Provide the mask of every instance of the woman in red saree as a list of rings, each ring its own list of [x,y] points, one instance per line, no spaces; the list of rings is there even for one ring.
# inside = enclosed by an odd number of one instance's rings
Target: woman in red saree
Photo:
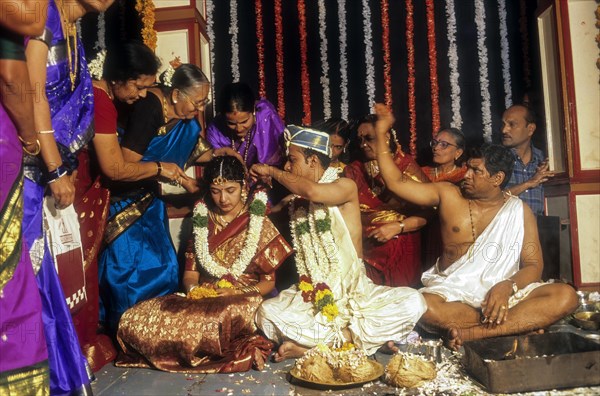
[[[256,333],[254,314],[264,297],[273,291],[275,283],[275,270],[292,253],[292,249],[265,215],[267,196],[262,191],[255,194],[253,199],[246,201],[245,169],[242,163],[234,157],[215,157],[205,168],[203,178],[208,190],[203,201],[196,203],[193,216],[194,236],[186,254],[186,270],[182,281],[188,296],[176,294],[156,298],[139,303],[124,313],[119,324],[118,341],[126,354],[116,364],[127,367],[151,367],[170,372],[223,373],[246,371],[253,367],[261,369],[273,346],[271,342]]]
[[[461,131],[455,128],[447,128],[438,131],[430,143],[433,155],[433,165],[423,167],[423,171],[427,174],[432,182],[439,182],[446,181],[457,185],[462,181],[467,170],[464,159],[464,155],[466,148],[465,136]],[[423,264],[422,269],[426,270],[431,267],[442,253],[442,246],[439,220],[437,214],[431,218],[429,223],[424,230]]]
[[[363,257],[368,275],[376,284],[390,286],[417,286],[421,276],[420,230],[426,223],[426,219],[419,214],[422,210],[398,199],[386,189],[385,183],[380,175],[374,149],[375,139],[374,123],[377,117],[370,115],[360,120],[357,126],[362,158],[351,163],[344,170],[344,175],[357,183],[362,217],[363,233]],[[428,178],[410,156],[402,152],[395,139],[391,139],[389,145],[397,166],[409,177],[421,182],[429,182]]]

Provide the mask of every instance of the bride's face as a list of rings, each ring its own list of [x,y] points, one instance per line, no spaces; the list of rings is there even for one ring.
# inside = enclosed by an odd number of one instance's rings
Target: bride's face
[[[244,205],[241,198],[242,192],[242,187],[239,182],[233,182],[229,181],[225,183],[219,184],[212,183],[210,186],[210,193],[213,201],[220,210],[222,215],[226,215],[229,213],[240,209],[240,205]]]

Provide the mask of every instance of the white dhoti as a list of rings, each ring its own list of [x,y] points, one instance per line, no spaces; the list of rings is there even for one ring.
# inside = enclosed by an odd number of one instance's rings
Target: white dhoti
[[[372,354],[387,341],[403,341],[426,310],[425,300],[418,291],[405,287],[389,287],[376,285],[367,277],[363,262],[358,258],[347,227],[337,207],[330,207],[331,227],[336,247],[337,261],[340,265],[337,279],[329,279],[329,286],[333,293],[339,314],[332,323],[320,313],[315,314],[313,302],[305,302],[300,291],[295,285],[281,292],[277,297],[264,301],[256,313],[256,323],[268,338],[278,343],[288,340],[293,341],[304,347],[311,348],[320,343],[328,343],[334,340],[341,329],[347,328],[352,336],[352,342],[365,350],[367,354]]]
[[[422,282],[425,287],[421,288],[420,292],[440,295],[447,301],[463,302],[475,308],[479,308],[487,293],[495,284],[512,276],[519,270],[520,258],[522,249],[527,248],[523,246],[524,225],[523,203],[518,197],[509,197],[507,201],[475,242],[463,256],[443,271],[439,271],[438,263],[422,274]],[[528,286],[526,292],[530,292],[532,288]]]

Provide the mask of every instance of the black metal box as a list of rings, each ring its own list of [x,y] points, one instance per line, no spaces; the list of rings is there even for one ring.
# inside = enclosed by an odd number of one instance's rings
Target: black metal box
[[[465,352],[462,362],[468,373],[493,393],[508,393],[600,385],[600,343],[585,338],[574,333],[566,332],[559,332],[536,335],[500,337],[474,341],[468,341],[463,344]]]

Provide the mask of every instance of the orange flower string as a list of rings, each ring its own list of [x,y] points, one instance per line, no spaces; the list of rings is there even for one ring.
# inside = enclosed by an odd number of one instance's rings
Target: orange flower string
[[[257,45],[258,70],[259,88],[259,95],[262,99],[266,97],[265,77],[264,62],[264,40],[263,23],[262,4],[262,0],[255,0],[256,27]]]
[[[415,58],[414,35],[414,13],[412,0],[406,0],[406,8],[407,12],[406,19],[406,35],[408,59],[407,58],[408,80],[408,103],[410,139],[409,145],[410,153],[415,159],[417,153],[416,140],[416,108],[415,85]]]
[[[435,25],[434,4],[434,0],[426,0],[427,20],[427,29],[429,52],[430,85],[431,89],[432,122],[432,134],[435,134],[440,128],[439,90],[437,71],[437,51],[436,46]]]
[[[285,120],[285,107],[284,84],[284,73],[283,38],[282,7],[281,0],[275,0],[274,4],[275,24],[275,40],[276,62],[277,88],[278,109],[278,113],[281,118]]]
[[[384,84],[385,92],[384,94],[385,98],[385,103],[388,108],[391,108],[392,104],[392,93],[391,70],[390,41],[389,18],[389,5],[387,0],[381,0],[382,35],[383,57],[384,64],[383,67]]]
[[[141,32],[141,34],[144,44],[154,51],[157,46],[157,33],[154,28],[155,20],[155,6],[152,0],[136,0],[136,4],[135,9],[139,14],[141,18],[143,25]]]
[[[307,36],[306,25],[305,4],[304,0],[298,0],[297,4],[299,21],[300,48],[301,62],[301,83],[302,93],[303,111],[304,115],[302,121],[304,125],[311,125],[311,112],[310,89],[310,82],[307,64]]]

